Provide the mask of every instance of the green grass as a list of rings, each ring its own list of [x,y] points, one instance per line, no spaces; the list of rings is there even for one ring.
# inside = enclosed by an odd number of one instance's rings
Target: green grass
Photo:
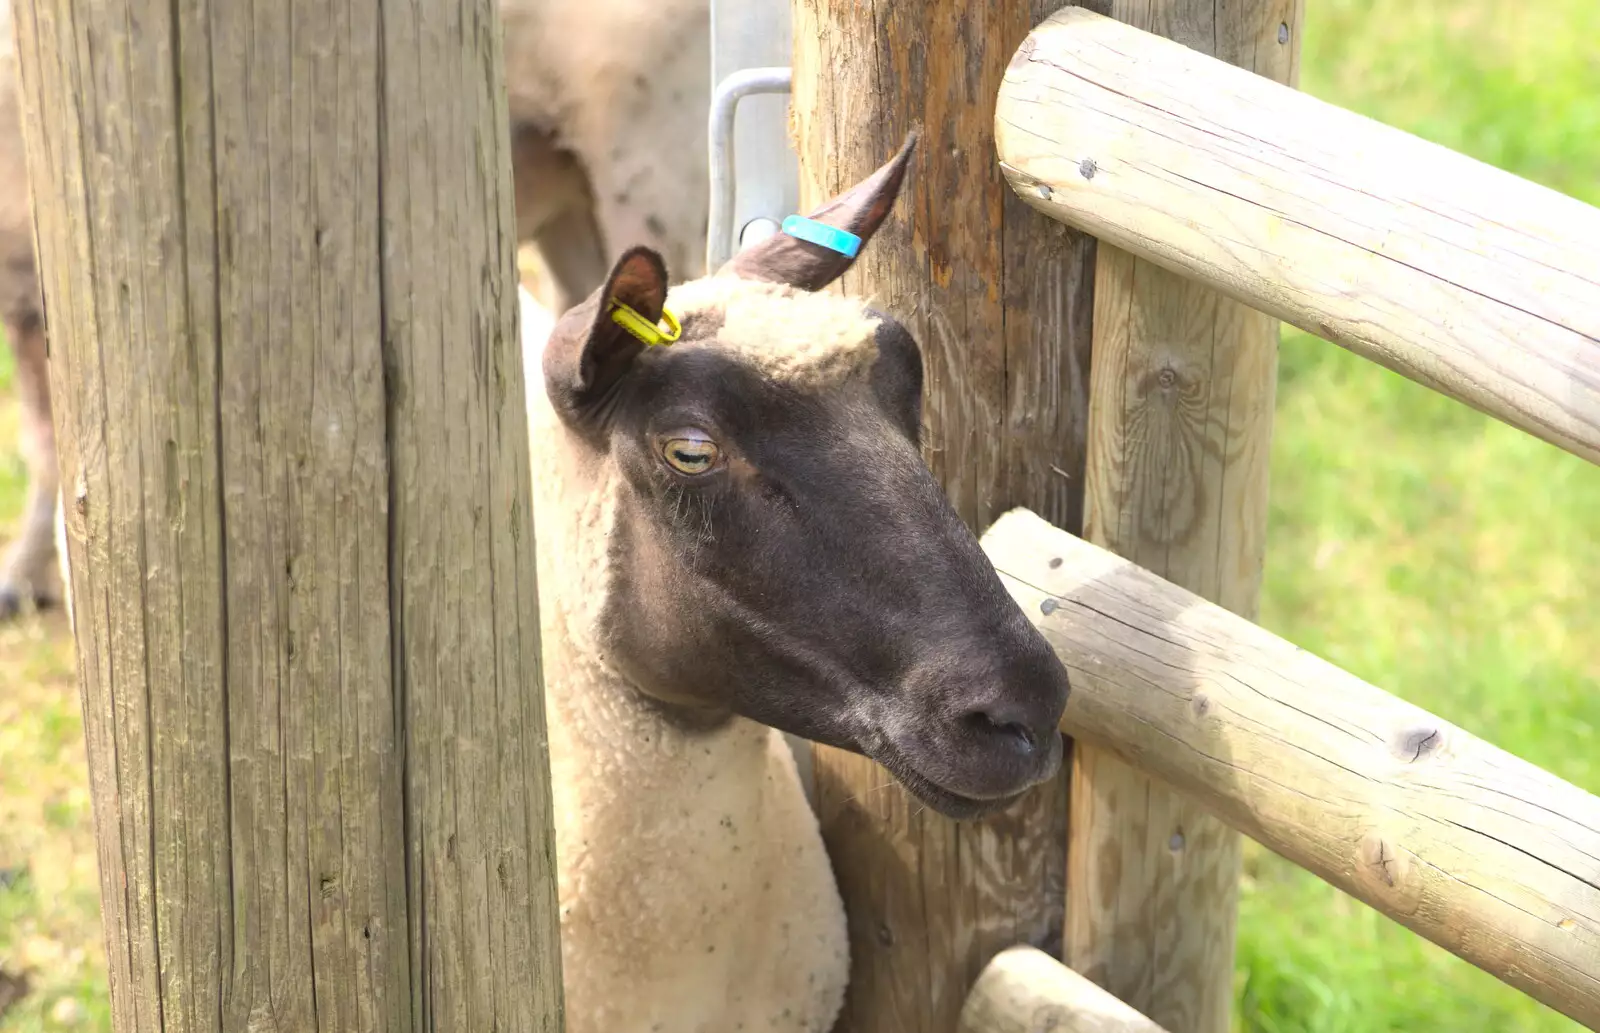
[[[1273,501],[1262,622],[1277,633],[1592,791],[1600,792],[1600,471],[1328,345],[1293,332],[1285,335],[1273,462]],[[1379,4],[1372,0],[1308,0],[1302,85],[1307,91],[1595,203],[1600,196],[1600,5],[1592,0],[1432,0]],[[78,708],[64,623],[52,617],[0,632],[0,870],[25,867],[29,876],[0,891],[0,969],[29,968],[35,992],[0,1021],[3,1033],[107,1028],[94,861]],[[1239,936],[1237,1025],[1261,1033],[1567,1032],[1578,1027],[1249,843]],[[0,347],[0,538],[14,530],[26,480],[15,441],[8,351]]]
[[[1593,792],[1600,792],[1600,470],[1311,337],[1285,333],[1273,457],[1272,505],[1262,624],[1316,653]],[[1600,200],[1600,7],[1590,0],[1435,0],[1398,4],[1359,0],[1309,0],[1301,87],[1308,92],[1594,203]],[[1237,970],[1239,1028],[1262,1033],[1380,1033],[1384,1031],[1572,1031],[1577,1026],[1252,844],[1247,844]]]
[[[0,1029],[8,1033],[110,1029],[98,908],[98,885],[80,712],[66,622],[57,612],[0,628],[0,971],[27,975],[31,992],[0,1018]],[[17,414],[12,392],[11,351],[0,341],[0,540],[9,540],[22,506],[26,483],[26,470],[15,450]]]

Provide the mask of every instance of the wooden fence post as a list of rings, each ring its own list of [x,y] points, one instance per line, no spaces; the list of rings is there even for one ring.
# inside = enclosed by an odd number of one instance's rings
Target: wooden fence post
[[[922,126],[915,165],[902,200],[842,286],[904,319],[924,348],[926,455],[962,517],[978,532],[1007,509],[1023,504],[1070,531],[1080,527],[1093,240],[1028,210],[1004,182],[995,160],[993,128],[996,91],[1008,61],[1033,25],[1063,4],[1058,0],[923,0],[871,5],[850,0],[804,0],[795,4],[794,114],[804,210],[876,168],[899,147],[908,128]],[[956,824],[916,806],[880,767],[861,758],[820,747],[815,752],[818,812],[850,916],[854,973],[839,1031],[953,1033],[967,990],[996,952],[1019,942],[1060,951],[1067,803],[1065,774],[991,821]]]
[[[1239,614],[1255,615],[1263,560],[1279,322],[1104,243],[1098,249],[1084,536]],[[1240,837],[1192,802],[1098,749],[1082,744],[1073,752],[1065,961],[1172,1033],[1225,1033],[1230,1025]],[[1304,0],[1217,4],[1210,0],[1114,0],[1112,16],[1283,82],[1296,82]]]
[[[50,341],[115,1026],[116,1030],[560,1030],[561,996],[524,395],[517,323],[507,118],[495,0],[424,4],[130,0],[17,0],[15,6],[35,220]]]

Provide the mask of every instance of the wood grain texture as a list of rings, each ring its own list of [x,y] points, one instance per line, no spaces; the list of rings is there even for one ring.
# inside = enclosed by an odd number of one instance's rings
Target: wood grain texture
[[[1600,210],[1508,173],[1091,13],[1070,12],[1041,26],[1022,47],[999,96],[997,142],[1006,173],[1028,204],[1303,328],[1575,454],[1600,463]]]
[[[1267,511],[1267,472],[1275,387],[1277,322],[1102,241],[1098,248],[1085,507],[1085,536],[1239,613],[1253,615],[1259,588]],[[1200,808],[1102,750],[1080,744],[1073,756],[1064,960],[1074,968],[1174,1033],[1222,1033],[1229,1028],[1239,855],[1239,837]],[[1116,0],[1111,16],[1281,81],[1295,81],[1302,0],[1225,3],[1197,0]],[[1003,149],[1048,107],[1037,102],[1021,114],[997,105],[997,142]],[[1029,71],[1039,52],[1040,29],[1022,46],[1006,76],[1006,89]],[[1135,31],[1087,11],[1076,17]],[[1068,11],[1045,24],[1068,24],[1075,15]]]
[[[1140,1033],[1164,1033],[1159,1026],[1046,953],[1027,946],[1016,946],[1001,953],[987,966],[972,989],[963,1008],[959,1033]]]
[[[1004,66],[1027,31],[1058,4],[1012,0],[983,4],[946,0],[871,5],[849,0],[798,0],[795,12],[793,116],[805,209],[875,170],[917,125],[924,133],[901,201],[840,287],[903,319],[924,349],[926,457],[965,521],[977,531],[1005,509],[1025,502],[1065,528],[1080,527],[1093,241],[1029,210],[1006,186],[993,160],[993,104]],[[1066,773],[992,821],[957,825],[914,804],[881,767],[861,758],[820,747],[815,754],[818,811],[850,917],[854,971],[840,1031],[951,1033],[968,988],[994,952],[1020,941],[1057,950],[1061,935],[1066,807]]]
[[[510,173],[498,14],[493,0],[414,5],[122,0],[20,0],[16,12],[28,150],[52,362],[115,1029],[119,1031],[561,1029],[561,997],[526,424],[517,319]]]
[[[1253,623],[1020,510],[993,526],[983,545],[1009,589],[1069,666],[1075,690],[1062,729],[1175,786],[1240,831],[1402,924],[1592,1029],[1600,1027],[1600,799],[1291,645]]]

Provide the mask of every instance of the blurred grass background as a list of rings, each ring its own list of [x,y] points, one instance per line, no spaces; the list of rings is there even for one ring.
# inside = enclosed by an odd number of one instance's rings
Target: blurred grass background
[[[25,977],[28,991],[0,1014],[0,1032],[27,1033],[50,1030],[109,1030],[95,850],[79,701],[69,627],[60,610],[0,626],[0,1001],[13,995],[16,977]],[[19,416],[12,387],[13,369],[10,347],[0,344],[0,540],[9,541],[16,533],[26,491],[26,471],[16,445]]]
[[[1262,623],[1300,645],[1594,792],[1600,792],[1600,471],[1322,342],[1285,331],[1273,456],[1272,510]],[[1591,202],[1600,204],[1600,2],[1586,0],[1412,0],[1308,0],[1301,87],[1309,92]],[[3,1033],[108,1028],[92,833],[71,649],[64,619],[46,614],[0,630],[0,978],[26,972],[32,991],[0,1018]],[[1577,1031],[1577,1026],[1248,843],[1238,946],[1236,1027],[1251,1033],[1417,1033]],[[0,537],[15,533],[25,488],[8,352],[0,348]]]
[[[1315,653],[1593,792],[1600,792],[1600,470],[1314,338],[1289,330],[1282,346],[1262,624]],[[1585,200],[1600,205],[1600,4],[1592,0],[1438,0],[1308,0],[1300,85],[1305,91]],[[1238,948],[1236,1028],[1254,1033],[1384,1033],[1388,1031],[1575,1031],[1581,1028],[1247,841]]]

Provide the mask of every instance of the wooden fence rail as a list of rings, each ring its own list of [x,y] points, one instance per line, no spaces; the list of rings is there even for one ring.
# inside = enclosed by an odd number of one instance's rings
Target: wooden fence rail
[[[1409,928],[1582,1023],[1600,1029],[1600,800],[1139,567],[1018,509],[1004,516],[984,535],[984,547],[1018,603],[1033,617],[1071,670],[1075,690],[1061,727],[1074,738],[1095,743],[1193,796],[1230,825]]]
[[[1072,7],[1041,23],[1020,47],[998,93],[995,142],[1002,168],[1019,195],[1038,210],[1342,346],[1584,458],[1600,463],[1600,209],[1113,20]]]
[[[1056,1033],[1167,1033],[1161,1026],[1083,976],[1038,948],[1022,945],[1003,950],[984,969],[965,1000],[957,1033],[1033,1033],[1047,1030]]]

